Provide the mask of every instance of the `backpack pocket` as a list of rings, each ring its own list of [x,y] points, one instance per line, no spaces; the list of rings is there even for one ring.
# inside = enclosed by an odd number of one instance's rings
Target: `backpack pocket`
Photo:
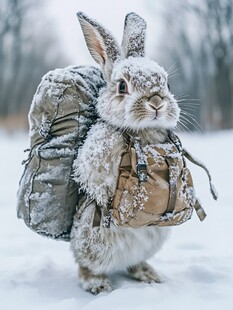
[[[192,179],[189,170],[185,167],[182,159],[175,148],[169,148],[165,143],[162,147],[154,147],[153,152],[144,153],[146,157],[147,175],[146,181],[140,183],[137,173],[137,169],[135,153],[132,147],[129,152],[123,155],[121,163],[117,187],[112,206],[112,216],[114,225],[130,227],[139,227],[152,225],[169,226],[181,224],[191,218],[195,200],[195,196]],[[165,149],[169,149],[171,153],[166,153]]]
[[[71,178],[72,172],[71,170],[74,157],[74,150],[68,149],[53,149],[49,148],[43,150],[40,145],[34,152],[30,161],[25,168],[23,176],[21,180],[18,195],[18,217],[23,218],[26,224],[33,230],[40,234],[57,239],[69,240],[69,238],[73,216],[75,212],[78,199],[78,189],[77,185]]]

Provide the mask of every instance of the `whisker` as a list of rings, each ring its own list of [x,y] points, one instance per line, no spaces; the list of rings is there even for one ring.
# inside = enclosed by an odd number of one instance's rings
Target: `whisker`
[[[174,71],[174,67],[176,70],[175,66],[177,62],[176,60],[169,68],[167,71],[169,75],[172,71],[173,69]]]
[[[185,119],[181,119],[180,118],[179,123],[186,129],[184,130],[190,133],[192,133],[192,131],[190,127],[189,128],[190,123]]]
[[[195,107],[195,108],[200,106],[200,104],[193,102],[188,102],[186,101],[182,102],[184,101],[178,102],[180,101],[177,102],[179,106],[182,106],[187,107],[185,106],[190,107]]]
[[[170,77],[171,79],[171,76],[175,73],[179,72],[181,68],[180,67],[176,67],[177,61],[175,61],[170,67],[167,71],[169,79]]]
[[[181,76],[181,74],[179,73],[174,73],[170,75],[169,74],[169,79],[171,79],[177,76]]]
[[[186,113],[183,113],[183,116],[181,113],[180,118],[181,119],[183,119],[181,120],[186,122],[186,124],[190,124],[192,126],[200,133],[204,132],[203,131],[203,129],[197,121],[190,115]]]
[[[199,125],[198,123],[192,114],[191,114],[187,111],[182,111],[181,109],[181,113],[182,113],[189,117],[193,119],[193,121],[194,121]]]
[[[191,132],[190,128],[188,128],[180,119],[179,123],[182,129],[183,126],[185,129],[186,130],[182,130],[186,132],[186,131]]]
[[[175,128],[175,131],[177,128],[178,131],[185,132],[185,130],[184,130],[179,122],[177,122],[177,124]]]
[[[188,95],[184,92],[180,93],[174,94],[177,98],[182,97],[186,98]]]
[[[186,111],[186,110],[194,112],[197,112],[199,110],[197,106],[191,107],[193,106],[187,106],[189,105],[185,106],[179,105],[179,107],[180,107],[182,111]]]
[[[185,109],[194,109],[195,111],[199,109],[199,105],[185,104],[181,103],[180,105],[178,102],[178,106],[182,109],[184,108]]]
[[[199,101],[200,103],[200,99],[196,98],[184,97],[186,98],[181,98],[182,101],[188,100],[189,101]]]
[[[178,103],[181,103],[189,105],[187,104],[191,105],[189,104],[195,105],[199,105],[201,104],[196,102],[199,100],[193,99],[188,99],[190,100],[184,99],[176,99]]]

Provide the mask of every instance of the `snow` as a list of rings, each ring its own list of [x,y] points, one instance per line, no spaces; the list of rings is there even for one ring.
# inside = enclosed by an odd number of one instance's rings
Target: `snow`
[[[76,181],[84,191],[86,191],[91,199],[95,199],[100,206],[107,206],[110,197],[113,197],[115,189],[115,179],[118,175],[118,166],[117,162],[119,162],[120,158],[116,156],[118,148],[118,142],[121,138],[120,134],[115,129],[104,122],[98,122],[92,126],[88,133],[85,143],[79,150],[78,155],[74,162],[73,169],[74,167],[74,181]],[[116,161],[116,165],[111,170],[114,174],[109,175],[110,165]],[[122,150],[120,149],[118,153],[121,154]],[[124,147],[123,143],[120,144]]]
[[[125,57],[133,56],[134,57],[140,56],[144,56],[145,52],[145,42],[146,24],[145,20],[136,14],[132,12],[128,14],[127,14],[125,22],[123,36],[122,45]]]
[[[167,86],[166,87],[167,79],[167,74],[163,67],[159,66],[156,62],[148,58],[142,57],[130,57],[120,61],[118,65],[114,67],[112,74],[112,79],[115,81],[121,80],[122,76],[130,76],[130,84],[136,89],[138,88],[143,90],[148,89],[152,93],[160,91],[165,91]]]
[[[192,220],[180,226],[174,227],[172,235],[163,248],[150,262],[165,278],[165,283],[152,285],[140,283],[130,279],[124,274],[111,275],[115,289],[112,293],[95,296],[85,292],[79,287],[76,275],[76,268],[68,243],[50,240],[40,236],[29,230],[22,221],[16,218],[16,193],[23,166],[19,165],[26,156],[22,151],[28,147],[27,135],[19,134],[12,136],[0,132],[0,143],[1,147],[0,156],[1,185],[0,208],[0,308],[10,310],[31,310],[96,309],[134,309],[159,310],[163,309],[196,310],[213,310],[218,309],[233,310],[233,246],[232,239],[233,231],[232,184],[233,166],[229,154],[233,154],[233,130],[224,132],[204,135],[192,134],[181,134],[183,144],[192,154],[203,160],[211,172],[214,183],[219,192],[219,199],[216,203],[209,192],[208,179],[201,169],[189,163],[194,179],[197,194],[200,198],[207,214],[205,221],[201,223],[194,212]]]

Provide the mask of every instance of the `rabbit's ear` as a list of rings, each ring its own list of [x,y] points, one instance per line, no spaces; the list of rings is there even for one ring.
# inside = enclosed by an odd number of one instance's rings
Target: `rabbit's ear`
[[[114,38],[112,36],[105,28],[95,21],[91,19],[86,15],[82,12],[78,12],[77,14],[84,36],[86,43],[91,55],[98,64],[100,64],[106,74],[110,73],[113,63],[119,58],[120,54],[120,49]]]
[[[145,40],[146,24],[145,20],[135,13],[131,12],[132,13],[127,14],[125,18],[125,22],[123,35],[122,46],[123,53],[126,58],[130,56],[135,57],[143,57],[145,53]]]

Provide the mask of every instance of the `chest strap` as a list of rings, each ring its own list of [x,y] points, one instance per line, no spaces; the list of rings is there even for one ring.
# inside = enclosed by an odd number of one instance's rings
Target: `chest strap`
[[[169,176],[168,180],[169,184],[169,198],[167,208],[165,212],[167,213],[171,213],[174,211],[176,203],[177,197],[177,191],[178,175],[173,176],[175,175],[173,174],[174,166],[174,162],[172,158],[167,156],[165,160],[168,166]]]

